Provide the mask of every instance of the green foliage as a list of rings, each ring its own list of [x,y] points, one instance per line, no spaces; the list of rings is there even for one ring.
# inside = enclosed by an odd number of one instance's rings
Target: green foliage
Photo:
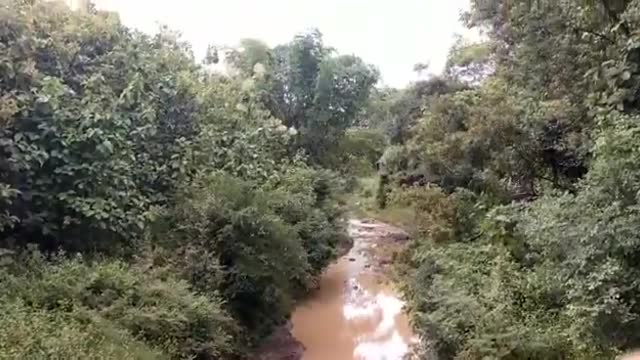
[[[240,178],[258,181],[266,181],[283,169],[305,160],[293,154],[291,147],[296,131],[283,125],[281,121],[272,117],[256,99],[255,86],[251,81],[236,81],[232,79],[212,77],[206,81],[204,89],[200,94],[204,111],[202,118],[201,131],[193,147],[194,162],[198,170],[216,169],[224,171]]]
[[[423,231],[426,241],[418,243],[409,252],[406,289],[414,311],[420,314],[418,328],[423,329],[432,349],[444,357],[471,358],[481,357],[546,359],[551,358],[610,358],[619,350],[633,348],[638,345],[638,310],[635,301],[638,295],[638,268],[635,260],[639,242],[636,238],[638,176],[634,165],[639,131],[636,119],[617,115],[616,126],[601,133],[598,137],[595,160],[592,169],[577,195],[547,195],[523,209],[516,205],[495,208],[484,216],[485,211],[472,211],[473,216],[463,215],[450,208],[478,207],[481,202],[461,202],[458,193],[444,198],[441,192],[439,203],[420,201],[429,210],[415,206],[420,214],[427,214],[428,231]],[[465,224],[465,228],[454,233],[455,224]]]
[[[320,168],[321,164],[346,173],[344,161],[370,172],[385,144],[383,135],[374,131],[348,131],[377,79],[377,71],[355,56],[336,56],[323,44],[319,32],[304,33],[287,44],[271,49],[258,40],[244,40],[239,50],[225,51],[233,72],[228,76],[216,75],[197,65],[188,45],[165,27],[152,37],[122,26],[116,14],[94,10],[76,14],[58,2],[0,0],[0,248],[0,276],[1,332],[0,353],[11,358],[133,359],[166,358],[229,359],[243,357],[289,317],[295,301],[316,285],[317,277],[336,255],[336,248],[347,241],[338,198],[347,185],[337,173]],[[209,47],[204,64],[217,63],[220,49]],[[40,250],[42,255],[25,256],[31,246]],[[326,151],[340,149],[323,163]]]
[[[451,78],[458,78],[471,83],[477,83],[490,74],[494,66],[492,59],[493,54],[490,42],[471,43],[464,41],[460,36],[452,47],[447,62],[445,71]]]
[[[408,171],[408,156],[407,151],[405,146],[397,145],[392,145],[387,147],[378,162],[378,169],[381,174],[395,174],[396,176],[406,174]]]
[[[376,171],[378,164],[387,143],[385,135],[379,130],[363,128],[353,128],[348,130],[335,146],[330,149],[323,156],[322,162],[325,167],[337,170],[342,173],[357,176],[366,176],[370,175]]]
[[[357,124],[360,126],[383,131],[392,145],[404,145],[411,137],[413,128],[424,113],[424,102],[432,97],[457,91],[467,87],[458,81],[437,77],[414,83],[402,90],[385,88],[373,90],[369,100],[357,118]]]
[[[379,209],[385,209],[387,205],[389,188],[389,176],[385,174],[381,174],[379,178],[376,195],[376,202]]]
[[[315,162],[320,162],[324,153],[337,144],[344,133],[355,121],[356,117],[368,98],[371,89],[378,79],[378,72],[371,66],[364,63],[360,58],[351,55],[333,56],[333,50],[325,46],[321,34],[317,29],[296,36],[291,42],[268,50],[260,42],[245,40],[241,45],[242,51],[232,51],[230,55],[231,62],[240,69],[243,78],[252,78],[258,89],[260,102],[277,118],[282,120],[284,125],[297,131],[296,147],[305,150]],[[253,70],[257,63],[262,69],[258,74]]]
[[[264,190],[269,192],[269,197],[274,210],[288,224],[293,227],[301,239],[310,267],[309,271],[311,275],[318,276],[335,257],[337,247],[347,242],[343,221],[343,209],[338,204],[338,199],[345,185],[339,179],[339,175],[327,170],[317,170],[306,167],[287,169],[278,183],[270,182],[264,186]],[[308,286],[315,286],[315,284],[304,284]]]
[[[185,151],[197,132],[197,105],[195,93],[195,66],[191,57],[171,33],[164,31],[152,38],[128,31],[113,14],[81,15],[70,12],[62,5],[36,2],[33,6],[4,1],[0,8],[0,21],[4,30],[0,38],[2,49],[0,74],[2,95],[3,123],[0,129],[0,152],[4,155],[0,165],[0,179],[10,193],[2,192],[3,213],[7,214],[13,226],[3,232],[3,243],[37,242],[49,251],[62,245],[71,250],[114,250],[114,244],[129,245],[144,226],[151,205],[164,203],[178,182],[184,179],[189,169]]]
[[[272,65],[271,49],[262,41],[255,39],[241,39],[238,49],[230,49],[226,55],[226,59],[232,67],[241,73],[245,77],[260,76],[265,74],[260,74],[261,70],[264,71]]]
[[[638,207],[640,186],[637,84],[638,59],[637,30],[640,1],[503,1],[474,2],[467,23],[483,28],[489,34],[488,43],[473,45],[458,43],[452,51],[447,76],[470,85],[466,88],[423,99],[424,115],[415,125],[415,133],[406,144],[408,171],[395,168],[390,174],[406,182],[417,175],[425,186],[392,189],[389,202],[408,205],[414,210],[417,235],[397,264],[413,322],[422,340],[421,356],[448,359],[608,359],[640,346],[639,274]]]
[[[265,336],[269,330],[286,316],[292,305],[292,288],[296,282],[304,282],[308,265],[301,245],[293,229],[288,227],[269,208],[268,200],[262,192],[251,189],[250,185],[224,175],[202,180],[203,184],[185,199],[185,204],[176,208],[181,212],[171,217],[174,222],[171,226],[176,245],[208,250],[212,259],[201,259],[208,262],[216,261],[224,272],[220,287],[230,309],[243,326],[255,332],[256,337]],[[209,284],[207,277],[200,279],[196,277],[193,282],[195,287],[201,290],[215,288],[215,284]],[[195,274],[184,274],[193,278]],[[256,263],[256,256],[262,260]]]
[[[153,349],[136,340],[130,333],[113,327],[110,323],[92,314],[84,314],[80,316],[59,312],[35,309],[19,301],[2,301],[3,312],[0,316],[1,333],[0,349],[3,359],[90,359],[170,359],[167,355],[158,350]]]
[[[136,269],[117,261],[88,263],[79,258],[67,260],[60,256],[48,262],[41,254],[35,253],[22,258],[3,271],[1,298],[4,305],[15,311],[4,315],[2,321],[13,322],[22,330],[42,328],[43,333],[38,334],[40,341],[26,338],[26,334],[19,331],[10,336],[3,336],[3,346],[9,354],[16,352],[34,355],[48,352],[63,359],[66,353],[77,359],[84,353],[91,357],[105,356],[112,359],[119,354],[130,354],[136,358],[151,358],[161,352],[166,358],[187,358],[191,356],[214,359],[231,352],[230,341],[234,325],[232,320],[221,307],[221,300],[216,297],[206,297],[193,293],[186,282],[178,280],[154,270]],[[103,352],[90,353],[91,344],[98,345]],[[63,340],[59,345],[48,336],[60,335]]]
[[[586,148],[590,143],[584,134],[575,134],[569,139],[562,139],[563,124],[557,119],[565,116],[564,101],[545,101],[540,103],[524,98],[527,94],[511,92],[508,84],[501,79],[488,78],[478,88],[440,96],[431,100],[427,114],[415,127],[415,137],[408,143],[409,167],[419,173],[429,182],[435,183],[451,192],[458,187],[466,187],[477,191],[490,190],[497,193],[510,193],[514,196],[532,196],[538,193],[538,188],[549,183],[554,187],[566,190],[573,189],[573,184],[585,171],[579,159],[586,156]],[[501,184],[496,183],[496,179],[503,179]]]
[[[161,219],[168,232],[165,245],[173,251],[182,271],[182,277],[189,280],[200,292],[215,294],[219,291],[225,300],[225,305],[243,328],[251,344],[265,337],[273,328],[284,321],[292,309],[295,297],[302,294],[313,286],[314,278],[334,257],[334,250],[343,231],[338,219],[339,213],[334,204],[331,184],[318,171],[302,168],[290,168],[277,179],[260,186],[251,182],[220,173],[205,176],[199,180],[181,196],[182,200],[166,217]]]

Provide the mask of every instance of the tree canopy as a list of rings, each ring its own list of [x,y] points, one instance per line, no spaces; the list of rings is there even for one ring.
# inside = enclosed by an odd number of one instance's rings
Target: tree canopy
[[[378,79],[378,71],[373,67],[354,55],[336,55],[334,50],[324,45],[322,35],[317,29],[298,35],[289,43],[270,49],[258,40],[250,39],[243,40],[240,45],[240,50],[230,52],[230,63],[246,76],[252,77],[259,92],[260,100],[273,115],[282,120],[285,125],[297,131],[296,145],[310,156],[313,161],[319,162],[324,152],[337,143],[347,129],[355,123],[358,114],[368,99],[371,89]]]

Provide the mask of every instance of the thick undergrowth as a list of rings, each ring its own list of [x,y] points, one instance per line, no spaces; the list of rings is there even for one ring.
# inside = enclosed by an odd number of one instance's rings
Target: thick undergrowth
[[[638,135],[638,21],[640,3],[636,1],[571,1],[565,2],[487,1],[474,3],[465,18],[469,26],[482,28],[488,36],[483,44],[459,42],[452,50],[446,70],[441,76],[415,85],[401,95],[422,103],[420,115],[405,117],[407,139],[399,139],[382,157],[384,186],[378,190],[380,206],[412,209],[416,236],[397,264],[415,328],[422,338],[420,357],[446,359],[610,359],[640,346],[638,331],[640,324],[638,242]],[[398,99],[385,102],[391,109]]]

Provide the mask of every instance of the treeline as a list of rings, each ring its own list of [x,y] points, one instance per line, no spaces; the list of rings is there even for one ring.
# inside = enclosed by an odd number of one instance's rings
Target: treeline
[[[358,159],[370,168],[374,163],[349,148],[346,134],[377,79],[377,71],[354,56],[339,56],[323,44],[321,33],[314,31],[296,36],[291,42],[272,49],[257,41],[245,40],[238,50],[224,51],[211,47],[206,60],[209,64],[224,56],[230,66],[230,76],[217,75],[195,61],[188,44],[166,28],[152,36],[122,26],[116,14],[92,10],[85,14],[73,13],[57,2],[0,0],[0,310],[0,357],[20,359],[154,359],[169,358],[225,359],[242,358],[275,328],[285,322],[296,300],[314,286],[318,274],[336,255],[337,247],[345,240],[339,196],[347,184],[340,175],[342,158]]]
[[[640,1],[514,1],[493,0],[474,2],[464,18],[468,25],[483,30],[486,41],[472,44],[459,41],[453,48],[443,75],[413,85],[410,89],[378,98],[379,125],[397,135],[382,159],[388,185],[379,192],[382,205],[414,208],[418,235],[400,259],[399,270],[413,323],[422,340],[420,356],[430,359],[608,359],[640,346],[640,146]],[[394,106],[403,103],[418,104],[408,109],[394,110]]]

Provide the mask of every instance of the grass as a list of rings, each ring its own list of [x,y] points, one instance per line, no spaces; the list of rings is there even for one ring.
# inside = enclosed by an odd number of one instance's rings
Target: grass
[[[410,233],[414,231],[414,222],[415,214],[413,209],[407,206],[401,206],[390,204],[384,209],[378,208],[375,198],[379,181],[377,176],[372,176],[368,177],[363,177],[358,179],[358,184],[354,190],[345,201],[351,216],[358,218],[368,218],[373,219],[399,227]]]

